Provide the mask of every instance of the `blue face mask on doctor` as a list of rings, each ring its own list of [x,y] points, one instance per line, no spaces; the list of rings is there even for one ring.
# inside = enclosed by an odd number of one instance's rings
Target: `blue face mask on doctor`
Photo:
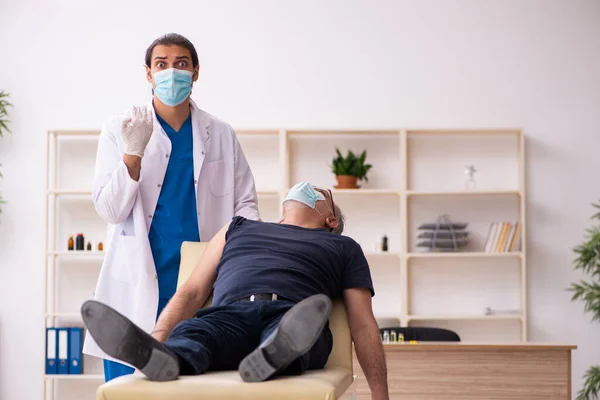
[[[192,84],[193,72],[174,68],[164,70],[153,73],[155,86],[154,93],[162,103],[170,107],[174,107],[184,102],[190,94],[192,89]]]

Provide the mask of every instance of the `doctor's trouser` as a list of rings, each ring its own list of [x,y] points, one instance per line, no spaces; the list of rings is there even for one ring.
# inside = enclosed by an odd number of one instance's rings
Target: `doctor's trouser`
[[[196,316],[177,325],[165,343],[180,359],[180,375],[197,375],[207,371],[236,370],[243,358],[251,352],[276,329],[281,318],[295,303],[287,301],[275,300],[277,301],[244,301],[226,305],[205,308],[199,311]],[[332,349],[332,335],[327,324],[312,349],[297,359],[283,371],[279,371],[276,375],[296,375],[310,369],[319,369],[324,367]]]

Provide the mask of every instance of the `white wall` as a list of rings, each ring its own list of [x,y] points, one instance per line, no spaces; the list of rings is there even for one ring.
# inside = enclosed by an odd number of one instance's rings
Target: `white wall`
[[[528,163],[529,326],[530,340],[577,343],[573,361],[574,391],[580,387],[580,376],[590,363],[600,363],[600,324],[591,324],[580,303],[570,303],[565,287],[580,276],[571,270],[571,247],[579,243],[592,211],[589,204],[600,196],[595,180],[600,164],[597,154],[600,126],[600,3],[594,0],[516,1],[467,0],[445,1],[278,1],[118,1],[62,1],[4,0],[0,5],[0,87],[14,94],[13,135],[0,141],[0,153],[5,179],[0,182],[2,193],[9,200],[0,222],[0,400],[36,399],[42,396],[43,299],[45,148],[46,130],[53,128],[98,128],[105,118],[146,99],[149,93],[142,66],[145,47],[159,34],[173,30],[188,36],[199,49],[202,67],[201,78],[193,97],[203,108],[239,127],[312,127],[385,128],[401,126],[523,126],[529,138]]]

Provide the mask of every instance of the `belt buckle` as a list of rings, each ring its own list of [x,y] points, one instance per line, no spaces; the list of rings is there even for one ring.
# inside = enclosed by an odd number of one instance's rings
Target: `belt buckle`
[[[271,300],[273,301],[278,299],[278,295],[273,293],[272,295],[271,293]],[[256,301],[256,295],[252,295],[249,297],[249,301],[253,302]]]

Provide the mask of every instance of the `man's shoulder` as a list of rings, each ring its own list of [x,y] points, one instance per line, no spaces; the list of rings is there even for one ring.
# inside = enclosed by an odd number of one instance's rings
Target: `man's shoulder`
[[[356,240],[349,236],[344,235],[340,235],[332,233],[331,235],[334,236],[336,241],[346,248],[356,248],[361,249],[360,245]]]
[[[335,237],[334,241],[335,241],[340,252],[344,256],[346,260],[355,260],[364,258],[365,256],[364,252],[361,245],[354,239],[352,237],[344,235],[330,234]]]
[[[259,221],[247,218],[243,216],[238,216],[233,217],[229,224],[226,235],[227,239],[231,233],[239,227],[242,226],[247,227],[252,225],[257,226],[264,224],[266,223]]]

